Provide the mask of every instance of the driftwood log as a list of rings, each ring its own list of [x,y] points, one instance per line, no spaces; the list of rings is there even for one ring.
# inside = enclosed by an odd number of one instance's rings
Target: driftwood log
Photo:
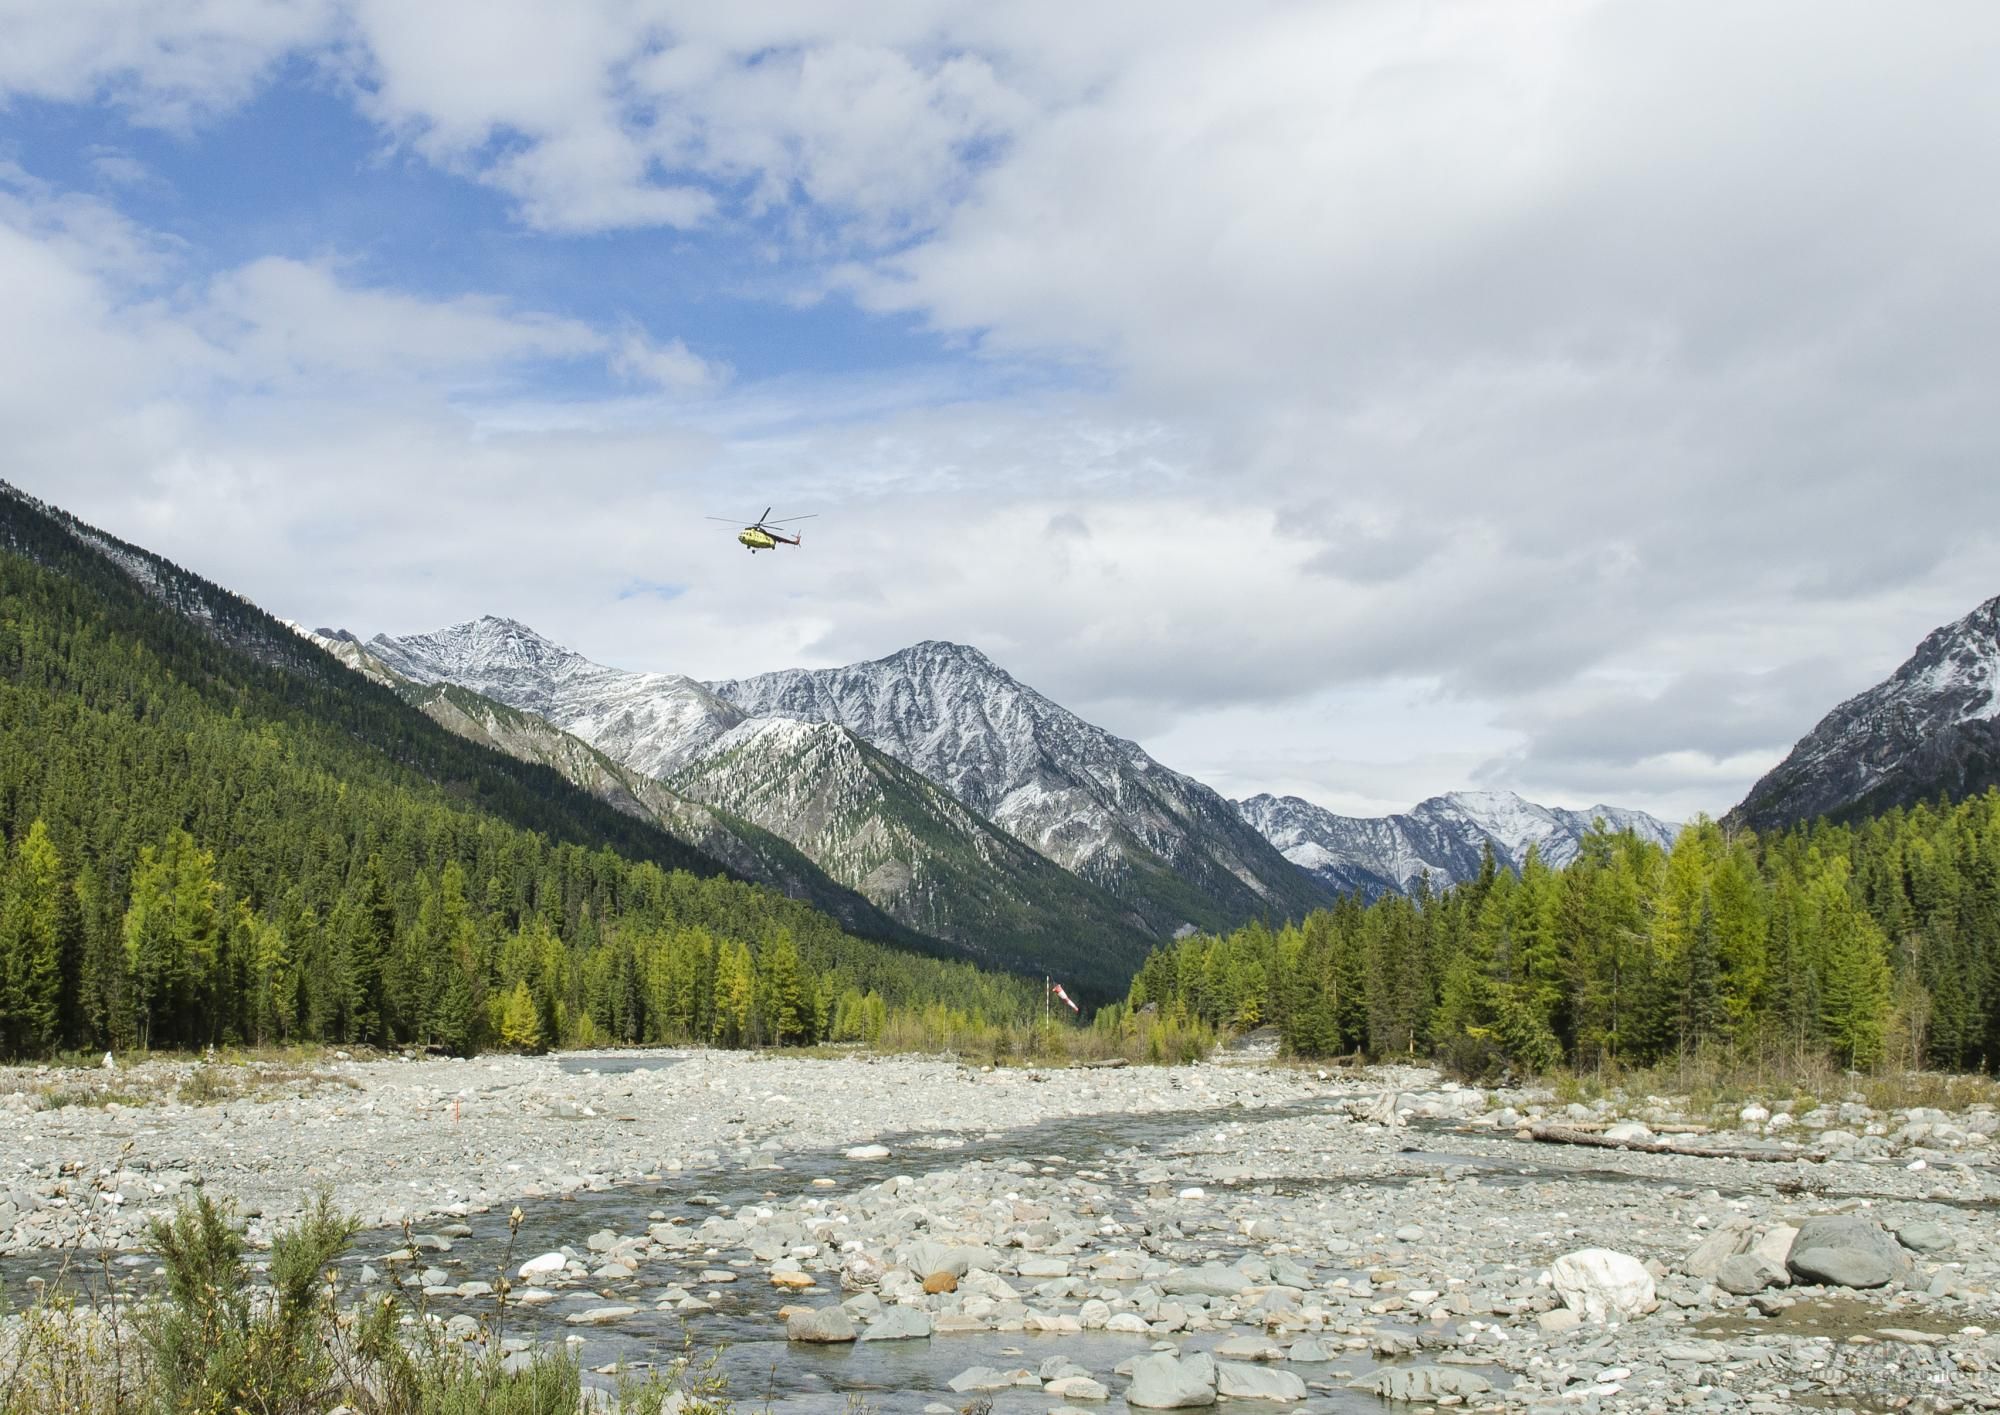
[[[1821,1163],[1826,1156],[1802,1151],[1780,1152],[1734,1148],[1694,1147],[1648,1140],[1619,1140],[1571,1127],[1542,1124],[1517,1133],[1536,1142],[1573,1145],[1696,1158],[1737,1159],[1749,1161],[1791,1163],[1800,1162]]]

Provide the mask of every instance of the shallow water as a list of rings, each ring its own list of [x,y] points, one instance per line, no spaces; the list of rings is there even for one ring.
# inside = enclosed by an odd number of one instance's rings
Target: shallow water
[[[688,1058],[680,1055],[655,1052],[637,1052],[621,1054],[561,1054],[556,1059],[559,1070],[566,1075],[594,1074],[608,1076],[666,1069],[683,1064]]]

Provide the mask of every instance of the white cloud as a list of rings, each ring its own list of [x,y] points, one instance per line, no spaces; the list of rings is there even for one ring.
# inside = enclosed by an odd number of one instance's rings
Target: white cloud
[[[0,0],[0,100],[15,94],[74,103],[102,96],[124,108],[137,122],[180,129],[242,102],[284,55],[333,37],[337,5],[331,0],[43,0]]]
[[[611,358],[611,370],[627,380],[671,390],[698,390],[711,388],[727,379],[728,368],[697,356],[678,338],[663,343],[655,343],[636,330],[629,330],[615,342]]]

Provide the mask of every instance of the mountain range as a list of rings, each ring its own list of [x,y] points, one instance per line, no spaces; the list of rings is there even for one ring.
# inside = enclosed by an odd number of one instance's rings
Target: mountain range
[[[1510,792],[1456,792],[1426,800],[1406,813],[1374,818],[1342,817],[1295,796],[1260,795],[1235,803],[1238,810],[1292,862],[1334,893],[1358,892],[1369,900],[1387,892],[1408,893],[1427,875],[1431,888],[1440,888],[1476,877],[1489,850],[1497,866],[1519,871],[1532,847],[1544,862],[1559,869],[1575,858],[1584,835],[1599,821],[1616,831],[1629,830],[1660,845],[1670,844],[1679,827],[1639,811],[1599,805],[1580,811],[1536,805]]]
[[[994,910],[969,885],[998,868],[1033,886],[1016,893],[1015,927],[1035,935],[1028,956],[1062,955],[1049,941],[1086,933],[1122,967],[1133,950],[1180,931],[1226,927],[1249,917],[1294,917],[1351,890],[1369,897],[1413,888],[1426,871],[1436,888],[1473,876],[1489,849],[1500,866],[1518,868],[1532,845],[1554,865],[1566,863],[1595,819],[1664,843],[1678,828],[1640,812],[1602,806],[1579,812],[1539,806],[1507,793],[1463,793],[1426,802],[1404,816],[1344,818],[1297,798],[1232,801],[1056,703],[969,646],[930,640],[868,663],[704,683],[680,674],[631,672],[596,664],[515,621],[491,616],[425,634],[360,639],[321,631],[357,668],[417,684],[451,683],[540,718],[623,767],[662,782],[681,798],[780,834],[831,876],[910,928],[954,939],[994,941]],[[1057,889],[1037,866],[1051,863],[1072,883]],[[995,833],[1024,847],[1021,856],[995,851]],[[949,891],[926,881],[953,878]]]

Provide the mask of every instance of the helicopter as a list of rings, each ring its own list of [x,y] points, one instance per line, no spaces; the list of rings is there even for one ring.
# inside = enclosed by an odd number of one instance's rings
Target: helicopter
[[[773,521],[769,519],[773,508],[768,506],[764,516],[741,529],[736,538],[751,553],[772,549],[781,544],[796,546],[802,544],[802,533],[796,531],[790,536],[775,528],[788,525],[800,520],[815,518],[815,514],[797,516]],[[737,524],[734,519],[709,516],[709,520]]]

